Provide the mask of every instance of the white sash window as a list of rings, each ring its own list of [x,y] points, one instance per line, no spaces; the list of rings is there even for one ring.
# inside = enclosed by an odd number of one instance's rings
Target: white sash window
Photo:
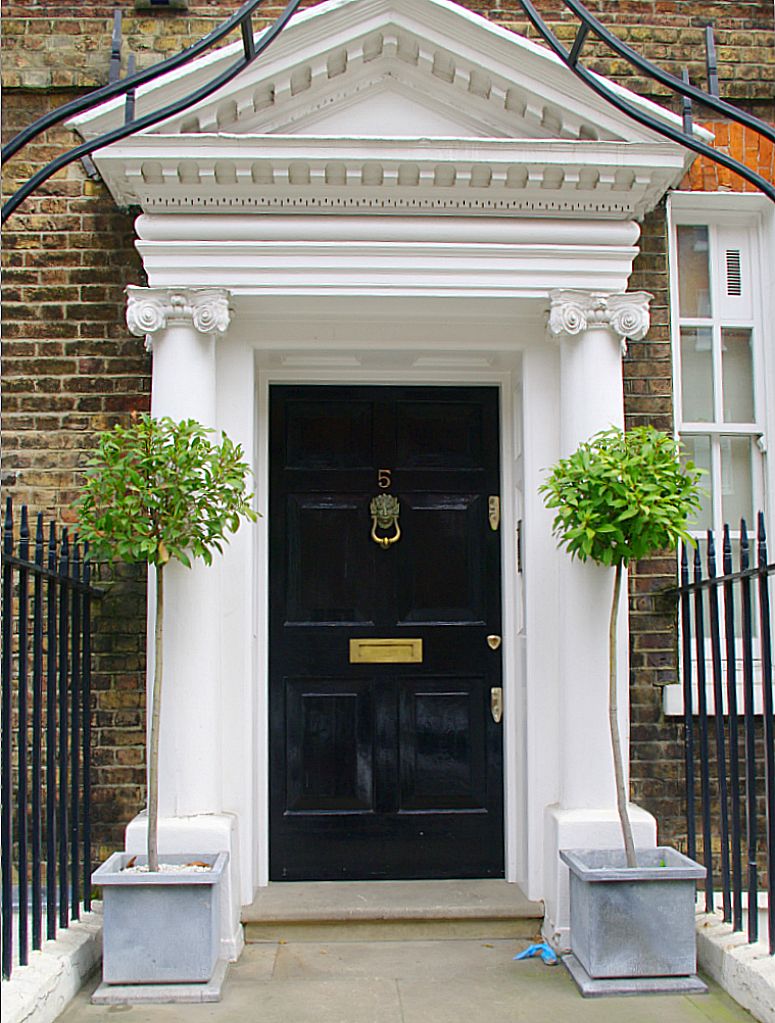
[[[772,468],[767,458],[768,434],[772,434],[774,346],[773,292],[775,288],[775,250],[772,243],[772,203],[750,194],[674,193],[670,201],[670,272],[671,328],[674,368],[675,428],[687,457],[704,470],[702,506],[693,530],[700,548],[705,575],[706,530],[713,529],[717,543],[717,573],[723,573],[721,542],[723,524],[730,524],[734,572],[739,568],[740,519],[746,519],[753,565],[756,557],[755,535],[757,511],[767,511],[773,492]],[[665,712],[683,713],[681,687],[668,685],[665,690]],[[708,650],[709,705],[712,709],[710,654]],[[736,633],[740,627],[740,610],[736,607]],[[775,527],[771,513],[766,517],[771,530]]]

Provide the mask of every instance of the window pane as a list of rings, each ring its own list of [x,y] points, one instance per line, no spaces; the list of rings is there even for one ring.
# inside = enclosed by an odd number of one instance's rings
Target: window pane
[[[709,253],[708,228],[703,226],[678,226],[677,231],[680,316],[685,317],[702,317],[711,315],[709,275]]]
[[[690,422],[710,422],[714,419],[713,396],[712,328],[681,328],[681,366],[682,410],[683,420]]]
[[[735,585],[733,594],[734,610],[735,636],[739,638],[743,635],[742,606],[741,592],[739,586]],[[758,594],[758,588],[755,584],[752,588],[752,614],[751,619],[753,637],[758,638],[759,613]],[[740,540],[733,536],[731,540],[732,562],[732,571],[736,572],[741,569],[740,551],[741,547]],[[742,652],[738,646],[738,656],[737,675],[739,708],[743,708],[741,688],[743,667],[741,661]],[[754,540],[750,531],[750,523],[747,523],[749,528],[749,567],[756,564],[757,553]],[[739,529],[739,522],[734,526],[735,530]]]
[[[737,437],[723,436],[720,438],[721,454],[722,511],[724,520],[734,529],[739,528],[740,519],[745,518],[750,531],[753,522],[751,438],[747,437]]]
[[[693,530],[706,529],[712,526],[712,505],[713,484],[711,472],[711,444],[710,437],[706,435],[682,436],[681,441],[682,448],[681,455],[682,464],[690,461],[705,472],[700,479],[701,497],[701,506],[698,512],[691,518],[695,520],[690,522],[689,528]]]
[[[752,332],[746,329],[722,328],[723,403],[724,409],[724,422],[754,422],[754,413],[752,345]]]

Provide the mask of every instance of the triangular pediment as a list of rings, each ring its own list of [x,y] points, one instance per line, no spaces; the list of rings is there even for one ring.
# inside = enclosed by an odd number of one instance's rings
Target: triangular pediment
[[[183,113],[147,130],[152,134],[207,134],[215,132],[244,134],[433,135],[448,137],[454,127],[470,137],[519,138],[574,138],[625,141],[655,140],[659,137],[620,113],[580,82],[550,50],[505,29],[448,0],[328,0],[295,16],[271,46],[253,63],[219,91]],[[208,55],[138,90],[135,110],[139,116],[191,93],[227,67],[241,47],[238,43]],[[114,101],[70,122],[89,138],[122,119],[123,104]],[[678,119],[672,113],[629,93],[630,101],[673,123]],[[369,122],[367,111],[370,98],[378,99],[379,107]],[[401,105],[405,110],[407,131],[395,131],[401,122]],[[384,102],[387,95],[394,101],[389,112]]]
[[[680,177],[688,161],[686,151],[622,114],[577,79],[551,51],[494,24],[449,0],[328,0],[295,16],[268,49],[218,92],[183,112],[97,154],[97,161],[119,201],[172,205],[172,198],[161,199],[165,187],[179,185],[190,198],[191,186],[240,187],[244,206],[248,185],[343,186],[408,181],[437,188],[456,186],[575,191],[575,201],[591,188],[623,193],[636,186],[641,192],[594,207],[617,217],[642,208]],[[197,90],[229,66],[239,47],[227,47],[194,62],[137,92],[136,111],[140,117]],[[93,137],[122,121],[122,106],[114,102],[70,122],[86,137]],[[526,206],[499,198],[492,209],[569,209],[574,203],[543,195]],[[437,147],[427,163],[407,163],[407,143]],[[675,125],[676,115],[630,93],[628,100]],[[458,145],[447,169],[449,140],[476,142],[465,168]],[[332,155],[317,166],[311,156],[324,138]],[[393,139],[392,164],[384,158],[385,143]],[[288,207],[289,198],[254,201]],[[632,147],[643,149],[645,172]],[[124,169],[110,180],[118,159]],[[297,144],[310,139],[307,153]],[[226,199],[206,200],[222,207]],[[213,166],[203,166],[204,152]],[[515,143],[508,154],[502,144]]]

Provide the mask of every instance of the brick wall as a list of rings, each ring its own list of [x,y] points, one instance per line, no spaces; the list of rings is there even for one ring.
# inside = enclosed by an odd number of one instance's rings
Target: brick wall
[[[15,501],[71,527],[75,519],[71,505],[77,493],[80,471],[97,431],[110,426],[134,408],[149,408],[150,364],[140,339],[129,336],[123,320],[125,282],[141,282],[141,269],[133,244],[132,216],[118,211],[106,189],[89,181],[78,166],[49,183],[13,217],[4,233],[2,447],[3,488]],[[94,604],[93,731],[95,855],[121,846],[123,826],[142,804],[144,785],[144,665],[145,593],[143,574],[128,566],[100,567],[97,575],[109,594]],[[4,94],[3,127],[6,138],[61,101],[45,91],[21,90]],[[51,132],[10,166],[5,185],[54,154],[71,138],[67,131]]]
[[[4,245],[3,484],[21,501],[68,524],[83,462],[96,432],[138,409],[148,409],[150,363],[139,339],[131,337],[124,326],[124,285],[145,283],[133,245],[132,214],[118,211],[103,187],[90,181],[76,164],[48,183],[9,223]],[[113,10],[123,11],[123,69],[131,51],[142,68],[189,45],[238,8],[237,0],[190,0],[188,12],[136,12],[132,0],[79,0],[77,9],[58,0],[2,0],[4,132],[6,139],[46,110],[107,81]],[[133,569],[102,569],[102,577],[113,576],[110,592],[97,612],[95,651],[95,804],[97,853],[120,844],[124,824],[143,803],[145,579]],[[722,95],[764,117],[775,120],[775,55],[772,0],[700,3],[695,0],[590,0],[588,7],[624,41],[674,74],[688,66],[694,82],[704,85],[703,28],[709,20],[715,25]],[[680,842],[683,832],[681,798],[683,771],[678,726],[662,717],[660,687],[676,677],[675,616],[665,608],[661,593],[675,581],[672,558],[656,558],[635,567],[631,575],[632,667],[632,776],[635,797],[660,817],[663,837]],[[646,218],[631,287],[653,292],[652,327],[646,340],[632,344],[623,369],[627,423],[652,422],[668,430],[672,424],[672,381],[668,323],[666,230],[663,206]],[[12,162],[3,182],[6,190],[75,139],[60,127],[29,147]],[[639,75],[622,60],[605,55],[591,40],[585,47],[591,67],[650,97],[665,100],[665,90]],[[468,2],[467,7],[507,27],[536,37],[516,0]],[[562,39],[570,42],[576,30],[560,0],[539,0],[538,7]],[[734,181],[699,164],[687,184],[692,187],[736,187]],[[267,18],[277,16],[281,3],[261,7]]]
[[[775,181],[775,145],[751,129],[738,124],[711,121],[703,122],[703,126],[714,133],[714,147],[752,170],[768,181]],[[681,184],[681,188],[693,191],[757,191],[756,187],[727,168],[702,155],[693,164]]]
[[[630,619],[631,775],[633,798],[659,818],[661,840],[680,845],[685,832],[682,799],[684,773],[680,726],[662,713],[662,686],[677,681],[677,624],[674,610],[665,599],[664,592],[676,583],[675,560],[669,556],[647,559],[633,566],[630,572]],[[644,340],[630,343],[623,367],[626,420],[628,427],[650,423],[661,429],[673,431],[672,361],[669,320],[669,288],[665,202],[645,218],[630,286],[631,290],[646,290],[652,294],[650,331]]]
[[[124,14],[124,67],[129,51],[136,55],[138,67],[145,67],[197,40],[238,8],[237,0],[190,0],[187,12],[135,11],[133,0],[79,0],[77,10],[56,0],[3,0],[4,69],[3,78],[6,88],[63,89],[92,87],[106,80],[114,8]],[[689,0],[588,0],[587,7],[621,39],[670,72],[679,75],[685,66],[696,83],[704,83],[704,26],[711,21],[715,27],[721,91],[725,98],[758,108],[762,116],[772,116],[775,87],[775,55],[772,42],[773,8],[769,0],[719,0],[705,3]],[[633,70],[623,59],[610,55],[591,39],[584,46],[592,67],[645,95],[667,98],[669,91]],[[538,38],[517,0],[470,0],[464,6],[522,34]],[[573,40],[576,23],[561,0],[539,0],[537,8],[563,41]],[[257,27],[279,15],[284,4],[269,2],[259,8],[262,16],[254,19]],[[302,7],[313,6],[316,0],[308,0]]]

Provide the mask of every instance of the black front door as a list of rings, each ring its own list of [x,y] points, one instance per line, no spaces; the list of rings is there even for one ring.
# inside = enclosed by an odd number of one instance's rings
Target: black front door
[[[503,876],[502,727],[494,712],[501,685],[500,539],[489,498],[499,495],[498,394],[495,388],[276,386],[270,400],[270,875],[273,880],[484,877]]]

